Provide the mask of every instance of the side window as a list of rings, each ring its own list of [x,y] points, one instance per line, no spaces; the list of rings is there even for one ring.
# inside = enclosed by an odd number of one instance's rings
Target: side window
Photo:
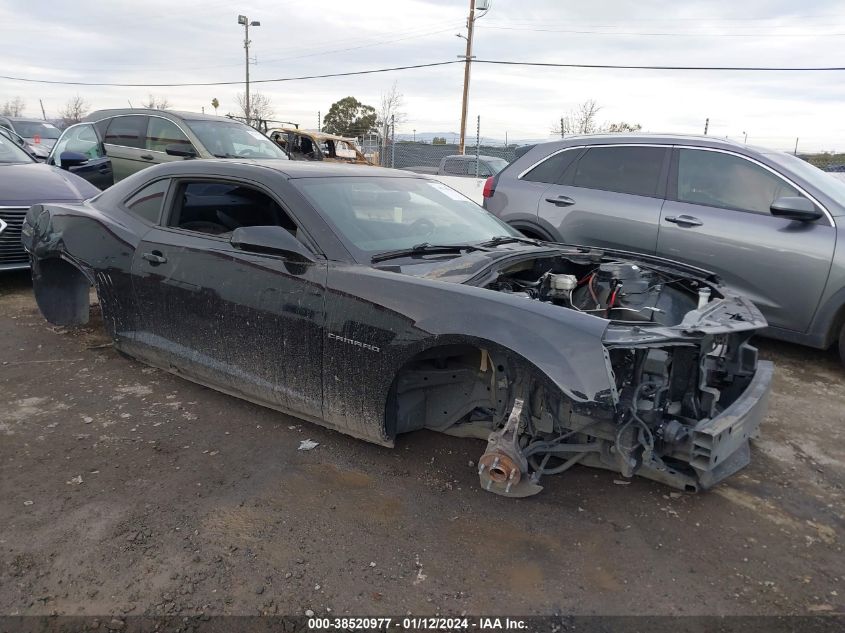
[[[581,148],[575,148],[562,151],[549,157],[522,176],[522,180],[552,184],[560,184],[564,174],[568,168],[579,154]]]
[[[287,213],[270,197],[258,190],[233,182],[204,180],[195,182],[184,181],[180,184],[167,225],[173,227],[213,235],[222,235],[231,233],[235,228],[250,226],[281,226],[296,236],[297,225]]]
[[[127,209],[134,214],[153,223],[157,223],[160,217],[163,204],[170,183],[170,179],[163,179],[149,184],[131,197],[124,203]]]
[[[492,176],[493,174],[492,170],[488,164],[482,161],[479,163],[478,176],[486,178]],[[475,176],[475,168],[474,170],[475,165],[473,165],[473,170],[472,175]]]
[[[143,149],[146,146],[144,141],[146,133],[147,117],[138,115],[129,115],[127,116],[118,116],[111,119],[106,130],[104,138],[104,143],[127,147]]]
[[[105,156],[93,125],[87,124],[82,124],[66,130],[57,142],[53,153],[55,164],[61,167],[61,154],[66,151],[81,153],[91,159],[101,158]]]
[[[444,171],[446,174],[457,175],[466,175],[466,169],[464,165],[465,161],[458,159],[446,159],[444,166]]]
[[[591,147],[576,165],[572,185],[579,187],[644,196],[655,196],[659,189],[663,163],[667,149],[662,147],[625,146],[621,147]]]
[[[176,145],[183,149],[192,149],[193,146],[187,137],[179,128],[176,124],[169,120],[152,115],[149,119],[149,123],[145,140],[145,147],[150,150],[164,153],[168,145]]]
[[[764,214],[769,214],[771,204],[778,198],[786,196],[795,197],[804,197],[798,190],[776,175],[744,158],[721,152],[686,149],[680,149],[678,156],[677,201]]]

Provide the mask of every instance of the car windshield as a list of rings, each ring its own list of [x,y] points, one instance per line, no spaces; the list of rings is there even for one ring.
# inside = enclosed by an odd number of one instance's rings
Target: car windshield
[[[251,127],[235,121],[199,120],[190,120],[186,122],[195,135],[199,138],[205,148],[216,157],[221,158],[287,159],[286,155],[277,145],[264,135]]]
[[[359,261],[369,261],[372,256],[378,253],[409,248],[425,243],[443,245],[485,242],[499,236],[519,236],[520,234],[464,196],[441,183],[427,179],[361,176],[355,177],[302,178],[290,180],[334,228]]]
[[[58,139],[60,135],[60,130],[52,124],[38,121],[13,121],[14,130],[21,136],[25,138],[32,138],[39,137],[43,139]]]
[[[764,155],[780,166],[796,174],[840,204],[845,204],[845,182],[838,179],[834,176],[821,170],[802,159],[790,154],[778,152],[764,153]]]
[[[0,134],[0,163],[27,163],[34,162],[32,158],[5,134]]]

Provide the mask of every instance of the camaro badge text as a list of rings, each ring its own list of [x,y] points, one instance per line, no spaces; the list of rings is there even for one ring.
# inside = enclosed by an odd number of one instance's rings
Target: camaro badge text
[[[380,348],[376,346],[371,345],[352,339],[337,335],[332,333],[328,333],[328,338],[332,339],[351,345],[358,347],[364,348],[374,352],[380,352]]]

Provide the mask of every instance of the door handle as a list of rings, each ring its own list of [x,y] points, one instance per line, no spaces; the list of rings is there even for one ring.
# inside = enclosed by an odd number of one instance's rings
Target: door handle
[[[669,222],[683,226],[701,226],[703,223],[699,219],[692,216],[684,215],[676,216],[668,216],[664,218],[667,222]]]
[[[167,258],[159,251],[154,251],[147,253],[143,253],[142,257],[146,260],[150,262],[154,265],[162,264],[167,262]]]
[[[140,158],[146,160],[152,160],[154,159],[153,155],[149,154],[140,155]]]
[[[567,196],[559,196],[555,198],[546,198],[546,201],[553,204],[557,206],[570,206],[575,204],[575,200]]]
[[[99,173],[104,174],[111,173],[111,168],[106,166],[103,166],[98,169]]]

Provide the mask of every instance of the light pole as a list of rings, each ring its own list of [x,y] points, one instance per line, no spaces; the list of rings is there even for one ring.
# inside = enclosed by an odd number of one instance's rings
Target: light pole
[[[744,131],[743,133],[744,137],[744,144],[747,144],[747,136],[748,136],[747,132]]]
[[[244,43],[245,53],[245,112],[247,125],[251,118],[250,103],[249,72],[249,47],[250,43],[249,36],[249,26],[260,27],[260,21],[252,21],[251,23],[245,15],[238,15],[238,24],[244,25],[245,33]]]
[[[458,151],[461,155],[465,153],[466,124],[467,119],[468,99],[472,53],[474,25],[476,18],[475,14],[476,8],[480,11],[485,12],[489,9],[489,0],[470,0],[470,9],[467,24],[467,35],[455,34],[459,37],[465,39],[467,43],[465,56],[457,56],[465,58],[465,65],[462,104],[460,135],[460,139]]]

